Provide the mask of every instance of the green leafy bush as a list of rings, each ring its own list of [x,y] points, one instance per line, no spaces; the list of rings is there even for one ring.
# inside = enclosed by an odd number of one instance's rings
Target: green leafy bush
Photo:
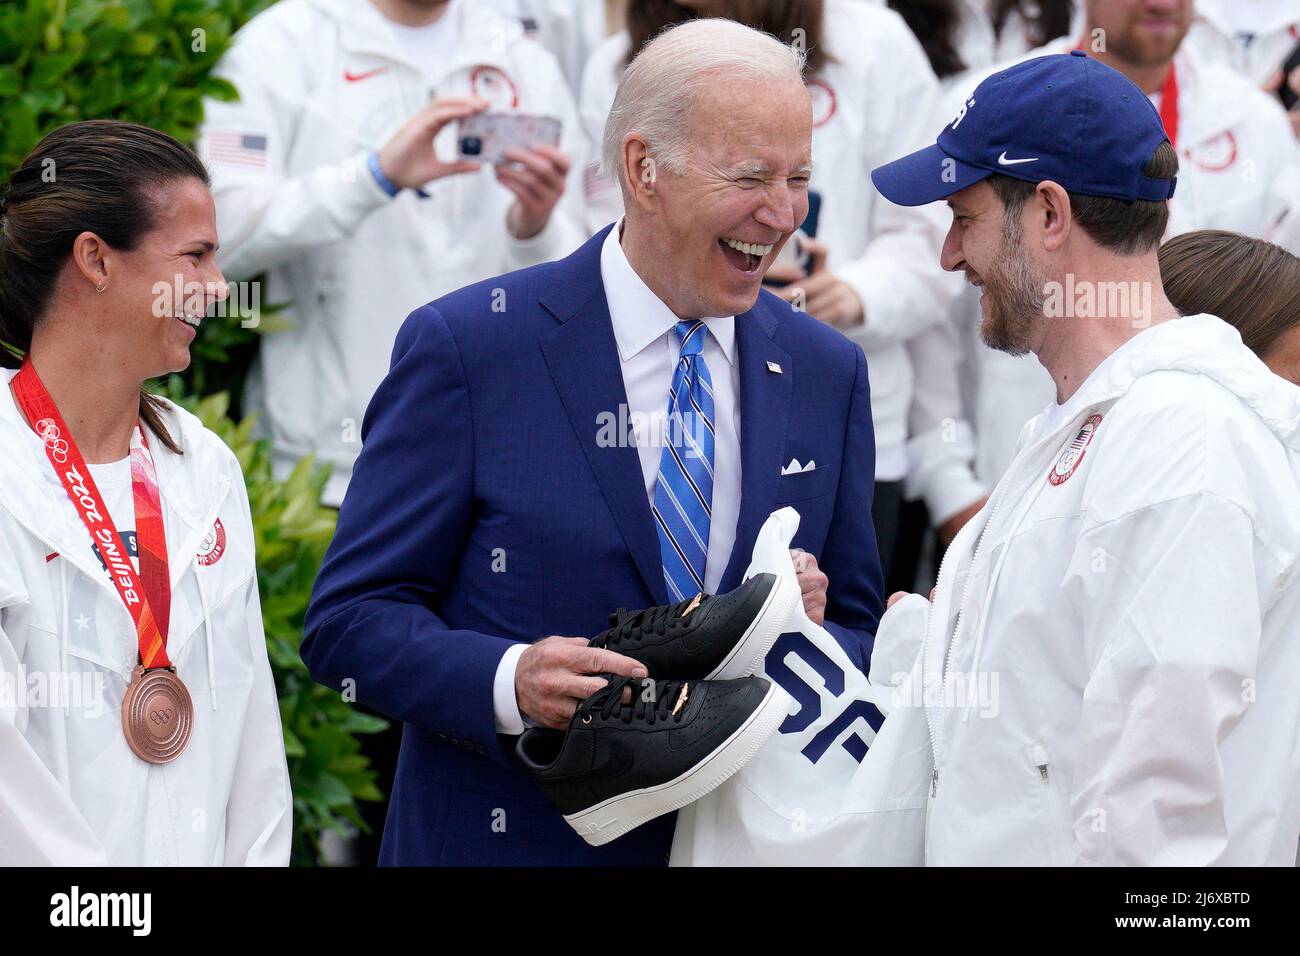
[[[18,0],[0,7],[0,114],[4,126],[0,135],[0,168],[11,169],[45,133],[65,123],[92,118],[116,118],[149,125],[191,143],[203,116],[202,96],[233,100],[237,94],[230,84],[209,74],[238,27],[271,0]]]
[[[355,735],[380,731],[387,725],[354,709],[335,692],[311,682],[298,655],[304,616],[313,583],[334,528],[334,513],[319,503],[327,472],[306,458],[285,482],[273,479],[268,444],[252,437],[253,421],[231,419],[231,396],[238,396],[259,335],[283,326],[267,319],[275,310],[264,308],[259,329],[244,329],[237,319],[209,319],[192,348],[191,369],[165,383],[164,393],[192,411],[227,442],[239,458],[247,481],[256,537],[259,580],[269,656],[275,672],[294,798],[295,820],[293,859],[296,864],[319,863],[321,834],[328,830],[343,831],[349,823],[364,828],[355,801],[383,799]],[[236,89],[209,73],[240,26],[275,0],[6,0],[0,7],[0,180],[29,153],[43,135],[66,123],[95,118],[112,118],[142,123],[193,144],[203,115],[203,97],[235,99]]]

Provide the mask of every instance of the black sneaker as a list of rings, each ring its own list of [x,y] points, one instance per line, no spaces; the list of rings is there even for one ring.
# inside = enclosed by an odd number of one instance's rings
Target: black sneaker
[[[566,732],[540,728],[527,729],[517,741],[516,754],[578,834],[593,846],[603,845],[650,820],[700,799],[741,768],[784,720],[789,700],[775,685],[758,676],[726,681],[655,681],[609,676],[607,685],[579,705]],[[624,690],[630,692],[630,701],[623,703]]]
[[[785,627],[799,597],[795,580],[764,572],[751,578],[734,591],[718,596],[699,594],[687,601],[641,610],[629,615],[624,608],[609,616],[612,627],[591,639],[591,646],[604,648],[633,658],[644,664],[652,677],[701,680],[741,678],[754,672]]]

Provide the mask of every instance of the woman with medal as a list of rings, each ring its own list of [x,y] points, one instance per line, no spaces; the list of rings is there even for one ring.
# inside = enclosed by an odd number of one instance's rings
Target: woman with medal
[[[0,863],[12,865],[284,865],[290,854],[292,805],[276,697],[262,628],[248,499],[239,463],[229,449],[190,414],[142,390],[147,380],[187,368],[197,325],[228,290],[215,261],[215,213],[204,168],[192,152],[166,134],[128,123],[90,120],[49,133],[10,177],[0,196],[0,364],[0,537]]]

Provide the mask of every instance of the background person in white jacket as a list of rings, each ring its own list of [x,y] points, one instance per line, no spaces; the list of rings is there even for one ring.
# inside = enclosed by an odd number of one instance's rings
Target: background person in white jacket
[[[987,485],[974,474],[975,434],[969,420],[973,375],[967,331],[969,315],[955,307],[947,318],[907,341],[907,348],[914,372],[914,390],[908,416],[908,469],[896,548],[887,587],[928,591],[933,586],[939,558],[959,530],[987,501]],[[946,0],[939,2],[891,4],[916,35],[944,91],[967,86],[969,77],[1051,40],[1082,30],[1082,9],[1071,0]],[[926,530],[932,526],[936,534],[927,538]],[[883,6],[885,0],[869,0]]]
[[[1013,461],[984,510],[964,528],[947,554],[921,641],[921,672],[934,764],[926,826],[926,859],[930,864],[1292,864],[1300,831],[1299,648],[1293,636],[1300,603],[1300,390],[1269,372],[1229,325],[1209,315],[1180,318],[1161,288],[1157,254],[1179,165],[1156,110],[1124,76],[1076,51],[1023,62],[982,83],[935,144],[872,173],[878,188],[899,203],[947,200],[954,214],[942,261],[982,289],[981,337],[993,348],[1036,355],[1055,381],[1058,402],[1026,426]],[[899,640],[892,628],[918,616],[900,609],[882,620],[878,641]],[[1062,311],[1064,289],[1076,292]]]
[[[940,67],[931,54],[931,63],[945,88],[970,71],[982,70],[1020,55],[1059,36],[1074,32],[1081,26],[1081,10],[1074,0],[928,0],[922,2],[875,0],[862,0],[878,6],[888,6],[901,14],[921,40],[921,33],[931,33],[951,23],[954,58],[950,66]],[[932,52],[923,38],[922,45]]]
[[[0,208],[0,341],[26,355],[24,370],[0,375],[0,865],[286,865],[290,857],[292,805],[278,706],[262,628],[249,504],[239,463],[227,447],[188,413],[141,392],[143,381],[188,367],[190,343],[208,307],[228,292],[213,258],[218,236],[204,169],[193,152],[164,134],[133,124],[90,120],[49,133],[12,173]],[[145,652],[131,607],[145,606],[159,619],[164,655],[189,693],[193,719],[188,743],[170,762],[150,763],[132,751],[124,733],[123,702]],[[76,469],[79,457],[98,493],[96,542],[51,459]],[[139,578],[127,592],[113,584],[112,540]],[[54,415],[31,421],[33,380],[55,405]],[[154,726],[174,726],[179,717],[152,700],[143,712]],[[184,301],[164,293],[180,285]]]
[[[939,558],[958,531],[987,501],[987,487],[974,473],[975,442],[967,411],[972,378],[964,315],[955,307],[946,318],[908,340],[906,347],[913,370],[913,393],[908,413],[907,472],[893,556],[887,567],[886,588],[927,591],[933,586]],[[967,76],[1071,31],[1072,17],[1083,14],[1071,0],[1043,0],[1028,6],[1019,0],[931,0],[925,3],[895,3],[888,5],[901,15],[916,37],[943,89],[963,84]],[[869,0],[883,7],[886,0]]]
[[[1185,43],[1206,60],[1224,64],[1275,95],[1283,79],[1281,67],[1300,43],[1300,0],[1195,0],[1195,13]],[[1294,90],[1300,91],[1300,69],[1294,69],[1288,78]],[[1300,108],[1291,110],[1290,118],[1294,129],[1300,131]]]
[[[220,260],[227,275],[239,280],[267,272],[266,301],[287,302],[292,331],[266,335],[248,386],[249,405],[263,414],[281,476],[308,452],[334,467],[323,500],[339,504],[360,446],[360,423],[372,393],[386,372],[393,342],[403,317],[423,303],[480,279],[565,255],[581,241],[577,169],[569,168],[578,134],[571,94],[552,55],[524,35],[519,23],[480,3],[449,0],[283,0],[246,24],[216,70],[241,92],[237,103],[208,101],[198,150],[211,170],[223,244]],[[454,160],[456,120],[484,108],[555,116],[563,123],[560,150],[541,148],[517,154],[518,164],[489,168]]]
[[[938,84],[918,43],[897,13],[855,0],[738,5],[716,0],[682,5],[701,15],[732,15],[740,21],[806,47],[810,57],[808,87],[814,109],[812,190],[821,197],[815,240],[819,249],[811,274],[787,287],[783,294],[863,347],[871,369],[871,398],[877,450],[873,512],[882,562],[888,564],[893,548],[903,480],[907,472],[907,418],[912,396],[913,369],[906,348],[907,340],[946,318],[960,286],[939,269],[932,256],[942,234],[942,218],[932,210],[904,210],[882,201],[863,174],[874,165],[927,139],[927,123],[936,108]],[[579,107],[589,142],[598,143],[631,48],[644,36],[652,36],[664,25],[653,17],[664,12],[662,5],[631,0],[627,15],[629,30],[609,38],[593,53],[584,77]],[[588,208],[588,228],[602,227],[621,215],[622,199],[606,176],[591,169]]]
[[[1300,2],[1296,0],[1195,0],[1195,15],[1186,41],[1211,58],[1230,66],[1258,85],[1264,84],[1277,70],[1300,41]]]

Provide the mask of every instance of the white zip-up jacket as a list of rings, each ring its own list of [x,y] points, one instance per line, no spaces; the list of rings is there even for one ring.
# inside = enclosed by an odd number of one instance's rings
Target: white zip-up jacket
[[[12,398],[12,370],[0,375],[0,609],[0,865],[288,865],[292,833],[292,803],[278,705],[262,627],[249,504],[239,464],[232,452],[191,415],[175,407],[166,415],[169,428],[185,452],[180,456],[151,441],[162,501],[172,590],[167,652],[195,705],[192,736],[185,751],[170,764],[153,766],[132,755],[122,731],[121,705],[138,654],[134,621],[92,550],[89,535]]]
[[[1294,252],[1300,250],[1300,155],[1281,106],[1229,68],[1206,60],[1185,44],[1174,57],[1179,93],[1179,124],[1177,139],[1180,168],[1166,238],[1197,229],[1225,229],[1276,242]],[[970,317],[965,324],[976,385],[972,411],[977,443],[976,472],[981,479],[993,485],[1006,467],[1023,424],[1051,400],[1054,391],[1050,378],[1033,356],[1014,357],[986,348],[977,337],[979,311],[976,294],[968,288],[959,300],[961,313]],[[1069,52],[1078,40],[1062,37],[1020,59]],[[944,122],[949,122],[961,103],[950,97]],[[988,72],[967,83],[971,90]]]
[[[1213,316],[1199,315],[1159,324],[1139,333],[1098,368],[1066,403],[1027,423],[1014,460],[983,511],[962,530],[944,558],[933,606],[917,615],[918,597],[896,604],[882,621],[877,646],[923,643],[920,664],[935,767],[927,820],[928,864],[1011,864],[1292,865],[1300,827],[1300,644],[1295,641],[1300,601],[1300,389],[1272,374],[1242,343],[1235,329]]]
[[[455,1],[444,15],[455,32],[454,54],[432,84],[420,64],[408,61],[385,18],[365,0],[283,0],[245,24],[216,70],[242,94],[238,103],[208,101],[198,149],[211,171],[222,244],[218,259],[228,279],[243,280],[268,272],[262,303],[290,303],[285,316],[294,329],[266,335],[249,383],[249,397],[274,445],[277,474],[284,475],[309,452],[334,466],[323,500],[338,505],[360,448],[360,424],[373,391],[386,373],[397,331],[410,310],[467,284],[569,254],[582,240],[579,135],[572,94],[551,54],[524,35],[520,24],[479,3]],[[425,184],[426,199],[407,189],[391,199],[375,182],[365,160],[433,98],[473,95],[488,99],[494,108],[556,116],[562,123],[561,148],[574,160],[566,191],[543,232],[523,242],[510,237],[504,221],[515,195],[496,181],[490,166]],[[454,159],[457,123],[452,122],[435,140],[439,156]]]
[[[950,317],[909,340],[907,347],[914,373],[914,390],[908,418],[908,472],[904,492],[907,499],[924,499],[933,525],[938,525],[987,494],[988,485],[975,477],[975,435],[968,418],[974,374],[969,346],[967,310],[954,308]],[[967,88],[971,79],[999,62],[1023,55],[1034,46],[1029,26],[1017,10],[1010,11],[1000,35],[995,35],[988,0],[963,0],[959,4],[958,50],[968,69],[940,80],[943,100],[954,87]],[[1083,10],[1076,6],[1073,17],[1075,36],[1083,29]],[[881,7],[885,0],[870,0]]]
[[[1262,85],[1279,70],[1300,40],[1300,0],[1267,0],[1267,17],[1262,20],[1258,31],[1246,38],[1239,35],[1239,30],[1252,23],[1242,12],[1243,0],[1197,0],[1195,15],[1183,44],[1194,47],[1204,58],[1235,69],[1255,85]],[[1250,0],[1252,6],[1263,9],[1266,0]]]
[[[809,188],[822,194],[817,239],[829,247],[827,267],[851,286],[865,305],[866,323],[842,332],[863,347],[869,362],[878,480],[900,480],[906,473],[907,416],[912,395],[913,370],[905,346],[906,341],[946,318],[962,285],[939,267],[936,255],[947,223],[940,207],[903,208],[887,202],[875,191],[868,174],[872,168],[931,142],[939,87],[919,44],[898,14],[857,0],[830,0],[825,9],[824,41],[831,59],[820,73],[807,79],[813,105],[813,172]],[[579,104],[591,164],[597,163],[604,126],[626,61],[629,39],[624,31],[607,39],[593,54],[584,75]],[[588,168],[588,227],[594,232],[623,214],[618,184]]]

